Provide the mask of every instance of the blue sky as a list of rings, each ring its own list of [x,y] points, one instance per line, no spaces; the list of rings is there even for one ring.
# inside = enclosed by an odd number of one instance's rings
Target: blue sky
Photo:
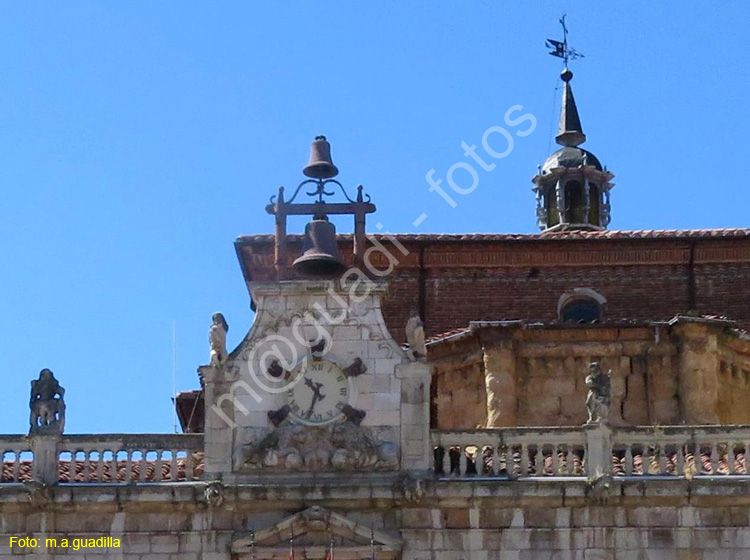
[[[710,3],[492,2],[142,2],[80,2],[60,4],[33,2],[4,3],[0,8],[0,247],[4,262],[0,305],[5,319],[0,326],[0,434],[27,431],[29,382],[45,366],[53,370],[67,391],[68,433],[172,431],[173,324],[177,334],[177,390],[197,388],[196,367],[208,360],[207,331],[213,311],[222,310],[230,323],[229,341],[232,348],[248,330],[253,317],[232,244],[237,235],[273,232],[273,222],[263,208],[279,184],[296,187],[314,135],[327,134],[344,185],[364,184],[378,207],[377,219],[391,232],[536,232],[530,178],[552,148],[559,103],[559,60],[545,54],[544,38],[560,36],[558,17],[567,11],[571,45],[587,56],[573,64],[574,88],[590,149],[616,174],[611,229],[746,227],[750,193],[743,178],[750,124],[750,57],[746,42],[747,5],[729,1],[716,10]],[[433,168],[438,179],[456,162],[467,161],[460,143],[480,144],[485,129],[504,124],[505,111],[516,104],[535,116],[538,127],[527,137],[515,137],[514,150],[489,173],[478,169],[479,185],[470,195],[456,195],[456,209],[428,189],[425,174]],[[417,228],[411,224],[422,211],[428,216]]]

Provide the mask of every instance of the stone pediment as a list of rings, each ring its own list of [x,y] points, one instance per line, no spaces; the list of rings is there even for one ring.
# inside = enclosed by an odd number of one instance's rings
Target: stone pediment
[[[347,517],[318,506],[314,506],[296,514],[274,525],[255,531],[254,535],[245,534],[232,542],[231,549],[233,558],[267,560],[288,560],[290,551],[290,539],[294,534],[294,546],[295,560],[324,560],[330,549],[331,539],[334,544],[334,560],[371,560],[373,551],[378,560],[394,560],[399,558],[402,544],[400,539],[382,531],[372,529]]]

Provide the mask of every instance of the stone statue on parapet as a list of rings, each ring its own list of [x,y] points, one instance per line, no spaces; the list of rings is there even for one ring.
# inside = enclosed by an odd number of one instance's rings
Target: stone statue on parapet
[[[41,370],[38,380],[31,380],[30,417],[30,435],[58,435],[63,434],[65,419],[64,387],[63,389],[50,370],[45,368]]]
[[[222,313],[217,312],[212,315],[212,323],[209,332],[210,356],[210,365],[217,366],[223,364],[226,360],[228,356],[226,348],[226,337],[229,327]]]
[[[588,419],[587,424],[598,424],[607,423],[609,415],[609,410],[611,399],[611,385],[610,380],[611,370],[605,373],[601,369],[599,362],[592,362],[589,366],[589,373],[585,379],[585,385],[588,389],[586,401],[586,406],[588,413]]]
[[[422,321],[418,313],[414,310],[406,321],[405,332],[408,348],[407,353],[411,361],[425,361],[427,356],[426,343],[424,328]]]

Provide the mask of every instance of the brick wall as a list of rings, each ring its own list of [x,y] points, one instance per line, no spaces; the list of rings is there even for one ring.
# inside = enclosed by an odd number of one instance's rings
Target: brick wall
[[[404,255],[386,239],[380,238],[384,247],[398,262],[383,309],[387,325],[398,340],[403,340],[403,326],[410,311],[416,308],[422,312],[428,336],[467,326],[471,320],[522,319],[530,321],[555,321],[559,297],[576,286],[596,290],[606,298],[605,319],[663,320],[692,311],[729,316],[750,329],[750,230],[732,230],[726,233],[710,234],[701,230],[678,232],[596,232],[585,234],[469,236],[425,235],[405,235],[397,237],[409,254]],[[249,236],[238,239],[237,250],[246,279],[275,279],[273,267],[273,238],[269,236]],[[343,257],[351,263],[350,238],[340,235],[339,246]],[[372,251],[371,263],[384,270],[392,260]],[[290,261],[300,252],[300,236],[290,236]]]

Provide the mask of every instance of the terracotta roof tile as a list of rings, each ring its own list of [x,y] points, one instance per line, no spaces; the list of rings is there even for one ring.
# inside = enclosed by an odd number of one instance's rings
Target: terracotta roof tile
[[[156,474],[156,461],[146,461],[146,468],[144,473],[142,462],[138,460],[132,461],[130,467],[130,477],[127,476],[127,462],[123,460],[118,460],[114,480],[111,461],[104,461],[102,467],[101,480],[98,479],[98,460],[90,460],[87,473],[84,461],[59,461],[59,482],[64,483],[86,483],[139,482],[159,482],[186,481],[199,478],[203,472],[204,466],[202,453],[193,453],[190,458],[192,462],[192,476],[188,477],[187,458],[178,458],[176,473],[174,478],[169,460],[164,460],[161,465],[161,477],[157,479]],[[18,482],[28,482],[32,480],[32,461],[22,460],[19,466]],[[0,483],[14,482],[14,462],[7,461],[2,463],[2,471],[0,475]]]
[[[486,241],[574,240],[589,239],[657,239],[680,238],[750,238],[750,228],[719,228],[717,229],[657,230],[629,230],[575,231],[567,231],[540,233],[469,233],[457,234],[437,233],[415,234],[408,233],[402,234],[392,234],[401,241],[443,241],[447,242]],[[243,235],[237,238],[237,243],[273,242],[275,236],[268,234]],[[303,236],[298,234],[291,234],[286,237],[291,240],[301,240]],[[380,234],[370,234],[377,239],[387,239],[388,236]],[[341,234],[336,237],[351,239],[351,234]]]
[[[493,320],[481,321],[471,321],[468,327],[453,329],[427,337],[426,344],[431,345],[466,336],[478,329],[489,327],[499,327],[516,325],[526,328],[535,328],[556,327],[569,329],[574,328],[583,329],[610,328],[614,326],[618,328],[669,325],[683,321],[693,321],[723,324],[739,336],[744,338],[748,336],[748,331],[735,327],[736,321],[724,315],[706,314],[692,316],[688,315],[679,315],[669,320],[661,321],[657,320],[615,319],[593,324],[564,324],[558,321]]]

